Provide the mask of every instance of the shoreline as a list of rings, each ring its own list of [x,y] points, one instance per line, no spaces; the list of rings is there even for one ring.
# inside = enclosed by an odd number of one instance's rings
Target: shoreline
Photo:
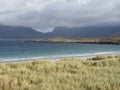
[[[115,56],[120,55],[120,51],[119,53],[110,52],[105,54],[105,52],[98,52],[100,53],[88,54],[84,55],[80,54],[76,54],[66,55],[56,55],[47,57],[35,58],[31,59],[33,58],[24,59],[20,60],[21,59],[6,60],[0,61],[0,63],[19,63],[26,62],[39,61],[46,61],[53,62],[66,59],[75,59],[86,60],[90,58],[92,58],[98,56]]]

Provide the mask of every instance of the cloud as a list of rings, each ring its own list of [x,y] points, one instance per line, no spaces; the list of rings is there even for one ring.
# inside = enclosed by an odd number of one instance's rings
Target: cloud
[[[38,30],[46,32],[46,31],[50,31],[55,27],[57,26],[74,27],[97,25],[120,25],[120,0],[1,0],[0,3],[0,24],[16,26],[25,26],[35,28]]]

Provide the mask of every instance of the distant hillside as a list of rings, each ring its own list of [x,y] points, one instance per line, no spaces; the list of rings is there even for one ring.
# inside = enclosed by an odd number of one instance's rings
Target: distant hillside
[[[120,34],[120,26],[115,26],[117,27],[90,27],[76,28],[70,28],[58,27],[54,29],[54,31],[50,34],[56,35],[58,37],[75,38],[95,38],[99,37],[97,38],[104,37],[108,37],[115,36]]]
[[[4,26],[0,25],[0,39],[35,39],[40,37],[41,35],[42,37],[42,33],[38,32],[31,28],[25,27],[16,27],[8,26]]]
[[[98,37],[98,38],[102,37],[106,37],[115,36],[119,34],[120,34],[120,26],[112,27],[92,27],[76,28],[69,28],[61,27],[57,27],[52,31],[54,32],[42,33],[37,31],[31,28],[25,27],[18,27],[6,26],[0,25],[0,39],[34,39],[49,38],[61,37],[66,38],[94,38]]]

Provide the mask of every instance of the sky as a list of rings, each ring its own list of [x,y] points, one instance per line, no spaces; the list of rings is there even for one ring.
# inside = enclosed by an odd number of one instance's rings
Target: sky
[[[20,26],[30,27],[43,32],[51,31],[56,27],[66,27],[70,28],[75,27],[80,27],[95,26],[116,25],[120,25],[120,0],[0,0],[0,23],[1,25]]]

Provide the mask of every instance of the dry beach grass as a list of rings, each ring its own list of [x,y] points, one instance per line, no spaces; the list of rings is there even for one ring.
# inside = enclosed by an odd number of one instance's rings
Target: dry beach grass
[[[23,62],[19,63],[1,63],[0,66],[0,90],[120,90],[120,56],[111,56],[107,57],[99,56],[98,57],[87,60],[71,59],[66,59],[54,62],[42,61]]]

